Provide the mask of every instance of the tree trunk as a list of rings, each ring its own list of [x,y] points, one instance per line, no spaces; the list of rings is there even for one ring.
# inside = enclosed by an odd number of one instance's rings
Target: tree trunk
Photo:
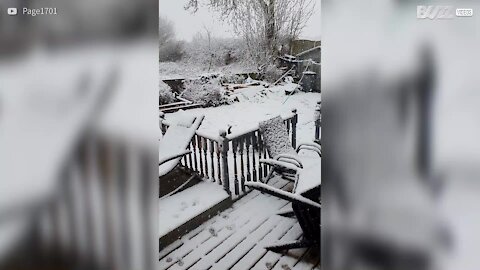
[[[276,54],[275,42],[276,38],[275,19],[275,0],[271,0],[266,3],[262,0],[260,0],[262,5],[263,10],[265,17],[265,49],[266,57],[269,57],[277,55]]]

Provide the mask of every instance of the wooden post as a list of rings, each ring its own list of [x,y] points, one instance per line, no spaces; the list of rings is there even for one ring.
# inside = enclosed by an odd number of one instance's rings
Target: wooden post
[[[292,112],[294,115],[291,120],[292,124],[292,147],[295,148],[296,148],[296,131],[297,133],[296,127],[298,122],[298,118],[297,109],[293,108],[292,111]]]
[[[260,131],[257,131],[256,134],[257,151],[258,153],[258,160],[262,159],[263,148],[262,143],[262,139]],[[259,162],[258,165],[258,176],[257,180],[261,181],[263,177],[263,166],[265,165]]]
[[[219,185],[223,185],[222,179],[221,160],[220,153],[221,153],[220,149],[220,145],[217,140],[216,145],[216,153],[217,171],[217,180]]]
[[[204,150],[203,154],[204,162],[204,176],[206,179],[209,178],[209,174],[208,159],[208,143],[206,138],[205,137],[201,137],[202,149]]]
[[[198,166],[197,161],[197,150],[198,152],[197,143],[196,144],[197,140],[196,138],[198,136],[195,134],[191,141],[193,152],[193,156],[194,164],[192,166],[193,171],[199,174]]]
[[[200,166],[198,171],[201,177],[205,177],[206,175],[204,171],[203,158],[202,153],[203,155],[204,148],[202,142],[202,137],[195,135],[194,140],[196,137],[197,142],[197,146],[199,150],[198,149],[199,155],[199,166]]]
[[[238,142],[236,138],[232,140],[232,150],[233,160],[234,178],[234,193],[235,195],[239,195],[238,182],[239,184],[238,170],[239,172],[237,160]]]
[[[220,133],[219,143],[221,159],[222,173],[222,180],[225,191],[230,195],[231,195],[229,179],[228,155],[229,144],[229,140],[226,138],[227,132],[226,134],[226,130],[220,130],[219,135]]]
[[[210,151],[209,151],[211,166],[211,180],[214,181],[215,181],[215,172],[214,168],[215,168],[214,158],[214,154],[215,150],[214,151],[215,143],[215,142],[211,140],[209,140],[210,146]]]
[[[315,111],[314,117],[315,123],[315,141],[317,141],[317,143],[320,139],[320,133],[321,115],[321,101],[318,101],[317,104]]]
[[[240,162],[240,169],[241,173],[240,180],[240,189],[244,191],[245,175],[246,174],[245,170],[244,153],[245,141],[245,137],[241,137],[239,140],[239,144]],[[236,195],[238,195],[237,190],[237,186],[235,189],[236,191]],[[236,185],[238,185],[237,182]]]
[[[257,152],[259,151],[258,149],[257,138],[257,134],[258,133],[254,132],[251,139],[252,141],[252,161],[253,173],[252,178],[251,180],[256,182],[259,179],[257,173],[257,165],[255,157]]]

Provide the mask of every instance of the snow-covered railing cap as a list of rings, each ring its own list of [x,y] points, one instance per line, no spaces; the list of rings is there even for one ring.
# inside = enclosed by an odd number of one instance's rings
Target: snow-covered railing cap
[[[247,129],[234,133],[229,134],[225,137],[230,140],[240,137],[241,137],[250,133],[252,133],[258,130],[259,130],[259,126],[257,123],[256,125],[251,127],[252,128]],[[297,113],[297,109],[295,108],[293,108],[289,114],[281,116],[283,120],[289,120],[293,118]]]

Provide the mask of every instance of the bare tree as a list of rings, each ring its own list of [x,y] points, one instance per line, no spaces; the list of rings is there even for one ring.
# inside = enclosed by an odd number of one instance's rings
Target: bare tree
[[[159,17],[159,45],[161,46],[169,42],[173,39],[175,35],[174,32],[173,23],[167,19],[163,17]]]
[[[211,32],[204,24],[203,27],[206,33],[208,40],[208,48],[210,52],[212,52],[209,59],[209,65],[208,72],[210,72],[212,64],[213,57],[214,55],[212,51],[211,44]]]
[[[174,30],[173,23],[167,19],[159,16],[159,61],[176,61],[180,60],[183,56],[183,43],[175,39],[175,35]]]
[[[315,4],[315,0],[204,0],[209,8],[220,13],[222,19],[231,23],[236,34],[242,36],[245,40],[252,58],[257,61],[264,61],[276,56],[280,45],[290,43],[293,39],[297,38],[313,13]],[[194,12],[198,10],[201,0],[189,0],[185,8]]]

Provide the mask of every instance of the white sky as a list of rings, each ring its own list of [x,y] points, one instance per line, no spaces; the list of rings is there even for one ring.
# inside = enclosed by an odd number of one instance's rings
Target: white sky
[[[219,37],[230,37],[234,35],[231,27],[223,23],[215,12],[210,11],[207,7],[201,6],[197,13],[193,14],[183,9],[188,0],[159,0],[159,15],[168,19],[173,22],[175,28],[176,38],[189,41],[196,33],[200,32],[205,33],[205,27],[212,32],[212,35]],[[317,0],[314,13],[307,24],[300,37],[303,38],[319,40],[321,35],[320,31],[321,27],[321,0]]]

